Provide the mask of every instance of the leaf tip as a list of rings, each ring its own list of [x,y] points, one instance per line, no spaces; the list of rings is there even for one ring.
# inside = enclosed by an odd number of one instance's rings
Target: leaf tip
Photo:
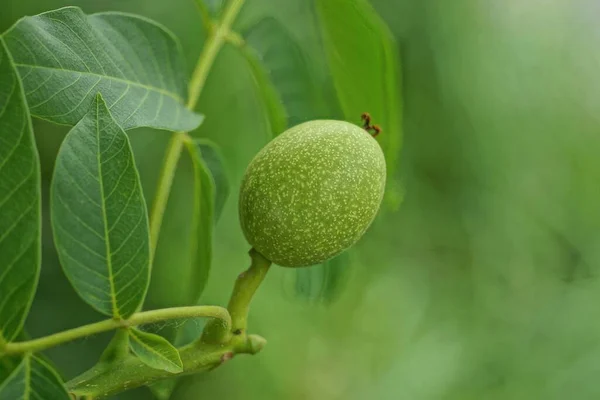
[[[107,110],[108,111],[109,110],[107,105],[103,97],[101,92],[97,92],[96,96],[95,97],[95,104],[97,109]]]

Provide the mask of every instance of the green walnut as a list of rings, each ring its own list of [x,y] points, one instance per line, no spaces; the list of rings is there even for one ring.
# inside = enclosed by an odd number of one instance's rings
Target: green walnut
[[[239,202],[239,214],[243,231],[247,240],[256,250],[275,264],[288,267],[299,267],[319,264],[337,255],[357,242],[371,224],[379,209],[384,191],[386,176],[385,160],[379,144],[365,129],[344,121],[330,120],[315,120],[292,127],[268,143],[255,157],[248,166],[241,186]]]

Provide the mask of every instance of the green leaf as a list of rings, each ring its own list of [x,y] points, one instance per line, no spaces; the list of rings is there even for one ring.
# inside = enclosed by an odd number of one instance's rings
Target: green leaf
[[[114,334],[111,340],[105,348],[100,356],[99,363],[109,364],[113,364],[120,361],[129,355],[129,329],[118,329]]]
[[[200,338],[202,334],[208,320],[198,319],[187,319],[179,328],[176,336],[173,342],[177,347],[182,347],[187,345]]]
[[[348,280],[349,275],[352,271],[352,249],[350,249],[329,260],[323,264],[322,272],[324,276],[323,281],[325,282],[321,296],[322,301],[327,304],[331,304],[337,300]]]
[[[299,268],[291,270],[283,275],[283,283],[285,292],[289,294],[291,298],[298,298],[308,303],[321,303],[327,305],[334,303],[338,298],[348,280],[349,275],[352,271],[352,250],[347,250],[330,260],[324,263],[306,268]]]
[[[118,318],[126,318],[132,315],[143,302],[149,281],[149,232],[146,206],[128,137],[113,119],[102,97],[98,95],[91,109],[67,135],[58,153],[51,189],[51,203],[52,225],[57,249],[62,266],[73,287],[86,302],[102,313]]]
[[[68,7],[19,20],[3,36],[21,75],[31,115],[60,124],[74,125],[86,114],[98,91],[102,94],[115,120],[125,129],[143,126],[172,130],[193,130],[201,123],[202,117],[186,109],[186,77],[180,45],[174,35],[160,25],[142,17],[114,12],[85,15],[80,8]]]
[[[33,356],[27,356],[0,387],[0,400],[69,400],[71,399],[63,385],[59,376],[49,365]]]
[[[194,172],[194,204],[192,218],[192,225],[190,247],[191,254],[190,263],[190,274],[186,285],[190,287],[190,292],[198,299],[202,293],[208,280],[212,258],[213,235],[215,203],[215,183],[208,169],[203,160],[200,148],[196,143],[191,141],[186,143],[186,147],[191,158]]]
[[[180,378],[173,378],[171,379],[167,379],[158,381],[153,383],[148,386],[154,397],[158,400],[169,400],[171,397],[179,382]]]
[[[0,356],[0,385],[5,381],[20,364],[24,358],[20,355],[16,356]]]
[[[221,13],[223,2],[222,0],[195,0],[196,5],[202,20],[202,23],[207,33],[212,27],[213,23],[213,19],[218,19],[219,14]]]
[[[254,50],[243,44],[239,49],[249,65],[251,70],[255,85],[266,113],[269,126],[272,136],[276,136],[284,131],[288,127],[287,113],[284,107],[283,102],[276,88],[270,78],[269,73],[261,62],[258,56]]]
[[[147,304],[151,307],[160,307],[189,305],[198,301],[208,281],[212,260],[214,227],[229,194],[229,180],[224,169],[224,162],[220,152],[216,145],[204,139],[186,141],[186,148],[190,158],[181,160],[176,178],[185,182],[185,203],[178,204],[177,209],[185,215],[186,230],[179,229],[172,233],[184,241],[179,251],[181,259],[176,265],[172,265],[170,254],[163,258],[160,242],[153,270],[153,285],[150,290]],[[188,188],[193,188],[193,199],[189,199]],[[177,198],[171,197],[169,201],[177,201]],[[188,168],[191,160],[191,172]],[[163,295],[172,292],[176,294]]]
[[[344,115],[348,121],[360,123],[360,117],[363,112],[370,112],[373,122],[380,125],[383,131],[378,137],[386,156],[389,186],[386,195],[394,208],[398,206],[402,198],[399,187],[394,186],[396,172],[402,140],[400,84],[398,67],[400,63],[397,44],[386,26],[366,0],[316,0],[317,10],[323,32],[323,36],[328,62]]]
[[[273,18],[268,17],[261,20],[244,33],[245,40],[250,49],[244,52],[253,72],[258,85],[262,86],[263,98],[266,102],[267,110],[270,117],[272,129],[275,134],[281,133],[285,128],[320,116],[321,104],[321,98],[313,80],[306,58],[301,48],[283,25]],[[283,129],[280,114],[281,102],[286,112],[287,121]],[[273,94],[269,80],[274,85],[277,93]]]
[[[167,340],[160,336],[134,329],[130,329],[130,348],[141,361],[152,368],[157,369],[164,370],[171,373],[179,373],[183,371],[183,365],[178,350],[170,344]]]
[[[197,0],[204,2],[213,16],[218,16],[221,12],[223,7],[224,1],[225,0]]]
[[[0,267],[0,340],[10,341],[18,334],[30,309],[39,277],[41,257],[40,180],[39,158],[35,146],[30,117],[19,78],[4,44],[0,36],[0,252],[1,256]]]
[[[0,386],[13,371],[20,365],[24,358],[23,354],[16,355],[0,355]],[[55,365],[45,354],[39,353],[35,355],[38,359],[42,361],[53,369],[57,369]],[[17,335],[14,339],[14,341],[21,341],[32,340],[32,337],[28,334],[27,334],[23,328]]]
[[[209,140],[205,139],[196,139],[195,142],[198,147],[205,166],[207,167],[214,182],[215,189],[214,204],[214,217],[215,223],[220,218],[225,204],[229,196],[230,188],[230,181],[226,171],[224,158],[220,150],[216,144]]]

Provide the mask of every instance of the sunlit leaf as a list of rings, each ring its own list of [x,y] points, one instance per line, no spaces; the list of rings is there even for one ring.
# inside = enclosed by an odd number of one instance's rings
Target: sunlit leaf
[[[395,208],[402,199],[400,188],[395,185],[395,178],[402,139],[400,86],[398,69],[400,64],[397,44],[385,24],[366,0],[316,0],[316,4],[328,61],[343,112],[348,121],[359,123],[361,114],[368,111],[373,118],[373,122],[381,126],[384,132],[378,137],[386,157],[389,181],[386,197]]]
[[[31,123],[19,78],[3,42],[0,37],[0,255],[0,337],[9,342],[15,337],[21,328],[27,315],[35,293],[40,270],[41,237],[40,204],[40,169],[37,151],[35,147]]]
[[[58,375],[51,367],[44,362],[32,356],[27,356],[4,382],[0,386],[0,400],[71,400]]]
[[[135,163],[127,136],[113,119],[101,96],[99,94],[91,109],[66,137],[57,156],[51,192],[52,223],[57,250],[65,273],[80,296],[89,304],[102,313],[118,318],[128,318],[144,300],[149,280],[149,241],[147,212]]]
[[[186,77],[180,46],[175,37],[163,27],[145,18],[121,13],[100,13],[87,16],[77,7],[67,7],[35,16],[23,18],[3,35],[21,76],[32,116],[67,125],[75,125],[87,112],[97,92],[102,94],[114,118],[123,129],[145,126],[173,130],[192,130],[200,124],[202,118],[185,108],[186,88]]]
[[[134,329],[130,330],[130,347],[136,356],[147,365],[155,369],[160,369],[172,373],[178,373],[183,371],[183,365],[178,350],[170,344],[167,340],[160,336]]]
[[[214,198],[214,218],[217,222],[224,208],[224,206],[229,196],[230,188],[230,181],[226,171],[224,158],[217,145],[210,141],[205,139],[197,139],[195,142],[199,150],[205,166],[207,167],[214,182],[215,187]]]
[[[320,116],[320,105],[321,99],[313,81],[306,57],[298,44],[291,36],[285,27],[275,19],[268,17],[261,20],[244,33],[246,44],[249,48],[246,58],[249,62],[258,85],[262,87],[262,96],[265,101],[274,134],[283,132],[278,101],[283,102],[283,106],[287,114],[287,126],[291,126]],[[269,81],[273,84],[277,92],[273,95]]]

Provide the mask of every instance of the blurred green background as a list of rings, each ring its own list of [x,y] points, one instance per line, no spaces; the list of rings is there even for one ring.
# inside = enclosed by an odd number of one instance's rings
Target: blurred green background
[[[188,378],[179,385],[172,399],[286,399],[295,400],[372,399],[440,400],[503,399],[600,399],[600,320],[595,311],[600,303],[600,281],[597,277],[600,260],[600,136],[598,111],[600,103],[598,1],[371,0],[372,5],[388,25],[397,41],[396,52],[402,58],[401,81],[402,107],[387,112],[402,114],[403,142],[395,183],[402,187],[404,200],[397,212],[387,207],[359,245],[340,264],[297,271],[274,267],[254,300],[249,329],[268,338],[268,346],[256,357],[241,356],[209,374]],[[207,118],[195,135],[211,138],[223,148],[233,189],[217,229],[214,267],[201,303],[225,304],[236,275],[248,265],[247,249],[237,221],[237,187],[248,161],[270,139],[270,127],[248,65],[234,49],[226,47],[216,61],[198,108]],[[320,117],[342,118],[312,0],[248,0],[235,27],[242,32],[262,20],[281,22],[301,52],[282,61],[306,65],[304,73],[291,78],[315,99],[290,113],[292,123]],[[87,12],[117,10],[138,13],[163,23],[181,39],[191,72],[205,37],[192,0],[5,0],[0,7],[0,32],[22,17],[67,5],[79,5]],[[27,326],[30,335],[39,336],[101,318],[74,294],[58,265],[45,212],[43,275]],[[186,245],[191,168],[184,160],[177,177],[157,255],[158,270],[152,284],[148,307],[182,303],[177,271]],[[147,196],[153,193],[168,133],[141,129],[130,132]],[[110,336],[99,336],[46,352],[67,379],[93,365]],[[34,120],[46,187],[51,174],[53,161],[66,129]],[[118,396],[123,399],[152,399],[146,388]],[[168,335],[174,325],[153,327]]]

